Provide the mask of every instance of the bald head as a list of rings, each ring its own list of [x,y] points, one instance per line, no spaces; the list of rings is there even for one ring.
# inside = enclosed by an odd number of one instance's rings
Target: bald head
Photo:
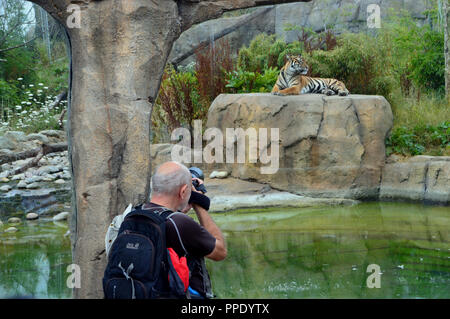
[[[191,186],[191,175],[187,167],[180,163],[175,161],[170,161],[162,164],[158,166],[151,180],[152,195],[167,195],[171,196],[178,192],[179,188],[184,185],[188,185],[189,189]]]

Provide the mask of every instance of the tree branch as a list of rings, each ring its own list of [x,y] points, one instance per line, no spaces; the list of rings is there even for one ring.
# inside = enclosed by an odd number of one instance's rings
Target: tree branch
[[[9,48],[4,49],[0,49],[0,53],[6,52],[14,49],[22,47],[28,44],[36,39],[38,37],[34,37],[34,38],[26,42],[19,45],[14,46]]]
[[[54,144],[43,144],[42,147],[37,148],[20,152],[3,154],[0,154],[0,165],[6,163],[14,162],[15,161],[24,159],[37,156],[41,151],[44,155],[55,152],[60,152],[64,151],[68,149],[67,143],[56,143]]]

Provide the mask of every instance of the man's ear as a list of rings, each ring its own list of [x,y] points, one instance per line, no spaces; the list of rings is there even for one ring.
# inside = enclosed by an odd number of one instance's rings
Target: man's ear
[[[190,187],[186,184],[184,184],[184,185],[180,187],[179,196],[182,198],[184,194],[188,192],[188,187]]]

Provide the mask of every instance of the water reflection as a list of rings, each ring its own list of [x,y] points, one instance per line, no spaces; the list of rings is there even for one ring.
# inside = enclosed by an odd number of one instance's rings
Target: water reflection
[[[317,209],[285,210],[279,214],[271,212],[256,214],[228,214],[215,217],[227,236],[229,256],[225,262],[208,262],[216,294],[221,297],[234,298],[448,298],[450,294],[450,246],[449,241],[450,211],[448,207],[428,207],[419,205],[395,203],[366,203],[354,207]],[[368,273],[366,268],[371,264],[378,264],[381,270],[381,288],[367,288]]]
[[[221,298],[450,298],[450,268],[450,208],[400,203],[365,203],[351,207],[339,207],[242,211],[214,215],[214,219],[223,231],[228,243],[228,258],[221,262],[207,261],[213,283],[214,292]],[[20,231],[13,233],[5,233],[6,225],[0,228],[0,297],[27,296],[42,298],[71,298],[71,290],[65,286],[69,274],[66,270],[71,261],[70,242],[67,233],[67,223],[41,219],[16,226]],[[372,264],[380,265],[380,288],[367,288],[367,267]]]
[[[62,225],[56,226],[49,220],[42,220],[38,221],[28,222],[15,226],[20,230],[15,233],[0,233],[0,298],[22,297],[45,298],[71,298],[71,290],[66,287],[66,278],[69,274],[65,272],[67,265],[71,263],[70,242],[64,235],[67,230],[67,222],[63,228]]]

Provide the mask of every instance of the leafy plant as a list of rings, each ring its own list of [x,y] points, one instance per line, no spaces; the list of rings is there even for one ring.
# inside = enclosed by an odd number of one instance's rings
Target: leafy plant
[[[411,129],[404,126],[399,127],[393,130],[391,134],[386,140],[387,154],[397,153],[405,155],[420,155],[427,152],[432,155],[443,155],[449,146],[450,138],[450,122],[446,121],[436,126],[428,125],[420,125]]]
[[[269,68],[265,69],[263,75],[257,72],[245,71],[241,69],[227,73],[227,83],[226,87],[230,89],[229,92],[232,93],[239,93],[262,92],[269,92],[272,90],[273,86],[277,79],[279,72],[278,68]]]

